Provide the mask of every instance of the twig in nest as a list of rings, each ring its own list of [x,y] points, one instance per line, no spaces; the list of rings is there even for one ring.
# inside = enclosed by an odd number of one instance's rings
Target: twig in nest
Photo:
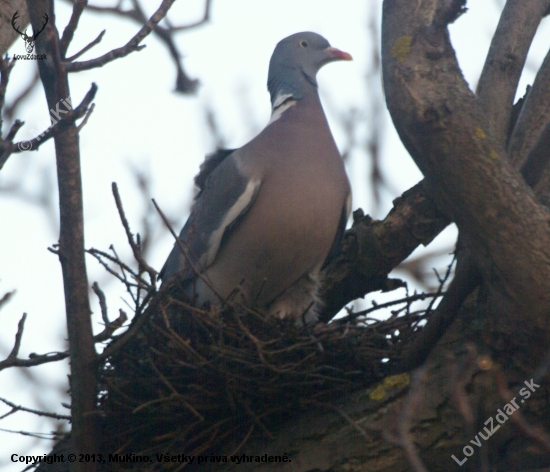
[[[98,297],[101,311],[102,318],[105,325],[105,327],[103,331],[95,336],[94,337],[95,342],[101,342],[111,338],[113,333],[122,326],[126,322],[128,318],[125,312],[121,308],[119,311],[120,315],[115,321],[111,322],[108,317],[107,307],[105,295],[99,286],[97,282],[92,283],[92,288]]]
[[[102,353],[97,356],[97,360],[100,361],[105,359],[111,356],[137,335],[139,331],[157,307],[156,303],[151,303],[143,312],[137,313],[133,320],[133,321],[128,330],[106,348]]]
[[[85,251],[94,257],[95,257],[98,261],[110,274],[114,276],[126,286],[134,287],[138,287],[139,282],[145,283],[149,286],[146,281],[140,280],[138,275],[126,264],[116,257],[114,257],[100,250],[92,248]],[[119,274],[109,267],[101,258],[105,258],[118,265],[123,272],[125,271],[130,273],[134,279],[138,281],[138,283],[134,283],[129,281],[124,277]]]
[[[222,304],[225,304],[226,302],[212,285],[208,278],[203,275],[197,268],[189,255],[189,251],[188,247],[185,247],[184,243],[176,234],[164,213],[162,211],[155,200],[156,199],[152,199],[152,202],[163,221],[166,226],[174,238],[180,250],[185,257],[187,262],[193,271],[195,275],[201,279],[212,291],[218,298]]]
[[[124,211],[118,190],[117,184],[113,182],[112,186],[112,190],[121,221],[125,229],[128,241],[132,249],[135,259],[148,274],[151,280],[152,289],[156,290],[156,282],[157,272],[144,260],[138,247],[135,241],[127,220]]]
[[[349,313],[347,316],[334,320],[334,323],[343,324],[347,323],[356,319],[359,317],[365,317],[369,314],[378,310],[405,303],[409,305],[416,301],[422,301],[432,297],[433,301],[444,294],[438,291],[437,292],[425,293],[410,295],[400,299],[390,301],[385,303],[379,304],[373,302],[374,306],[370,308],[357,312]]]
[[[243,439],[239,444],[228,456],[229,457],[235,456],[246,443],[256,426],[257,425],[253,424]]]

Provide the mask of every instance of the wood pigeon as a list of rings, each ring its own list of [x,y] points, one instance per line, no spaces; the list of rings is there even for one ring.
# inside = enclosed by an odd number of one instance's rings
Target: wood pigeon
[[[351,55],[332,47],[326,39],[316,33],[303,32],[289,36],[278,43],[271,58],[268,77],[268,89],[271,96],[272,114],[268,125],[250,142],[237,150],[221,150],[206,158],[195,181],[199,189],[189,217],[179,236],[181,244],[175,244],[160,274],[164,283],[176,275],[182,282],[188,294],[199,306],[207,302],[219,305],[233,293],[243,294],[248,303],[266,310],[270,315],[295,319],[298,325],[315,322],[320,302],[318,295],[320,270],[338,251],[351,207],[351,192],[343,161],[334,141],[318,95],[316,75],[320,68],[329,62],[352,59]]]

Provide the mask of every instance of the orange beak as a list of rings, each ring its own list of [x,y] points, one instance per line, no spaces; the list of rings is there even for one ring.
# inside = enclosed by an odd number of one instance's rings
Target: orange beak
[[[345,52],[333,47],[329,47],[324,50],[333,60],[347,60],[345,61],[353,60],[352,56],[349,53]]]

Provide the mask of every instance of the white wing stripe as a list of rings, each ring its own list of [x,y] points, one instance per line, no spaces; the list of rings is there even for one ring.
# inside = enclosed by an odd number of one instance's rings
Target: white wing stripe
[[[250,203],[261,181],[253,179],[249,181],[245,190],[235,203],[226,214],[217,230],[213,231],[209,239],[206,251],[201,258],[201,267],[205,269],[212,265],[217,254],[222,240],[223,235],[226,229],[245,209]]]

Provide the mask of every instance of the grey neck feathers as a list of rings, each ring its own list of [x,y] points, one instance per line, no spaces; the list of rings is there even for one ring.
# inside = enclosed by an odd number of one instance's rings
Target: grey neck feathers
[[[312,91],[317,91],[317,83],[315,78],[307,74],[304,70],[295,68],[290,68],[282,66],[276,68],[277,72],[270,71],[268,81],[268,89],[270,93],[272,106],[274,105],[277,98],[283,95],[299,100]]]

